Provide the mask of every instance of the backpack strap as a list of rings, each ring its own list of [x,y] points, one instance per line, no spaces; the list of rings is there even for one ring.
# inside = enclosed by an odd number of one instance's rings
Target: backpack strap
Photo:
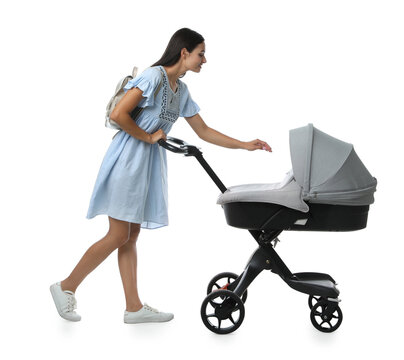
[[[134,79],[137,75],[138,69],[135,65],[132,71],[132,76]]]
[[[160,81],[153,95],[155,100],[155,98],[159,92],[162,86],[163,80],[163,74],[160,69],[161,75]],[[135,78],[137,74],[138,68],[135,66],[132,71],[132,75],[134,79]],[[136,115],[134,119],[132,120],[136,120],[136,118],[141,114],[144,109],[145,108],[139,108],[139,109],[136,113]],[[112,139],[120,132],[124,130],[120,129],[113,137]],[[135,111],[138,107],[131,112],[134,113]],[[116,94],[118,93],[117,91]]]
[[[154,99],[159,92],[161,88],[163,81],[163,80],[162,76],[161,76],[159,84],[154,93]]]

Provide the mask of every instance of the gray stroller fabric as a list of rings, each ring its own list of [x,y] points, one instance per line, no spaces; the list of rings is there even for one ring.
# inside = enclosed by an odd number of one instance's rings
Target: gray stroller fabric
[[[296,181],[302,188],[303,199],[313,203],[354,206],[369,205],[374,202],[374,193],[376,189],[377,181],[368,171],[355,152],[353,145],[339,140],[324,133],[310,125],[290,131],[290,148],[293,170]]]
[[[292,171],[290,171],[282,182],[270,184],[249,184],[230,187],[226,192],[219,196],[217,203],[221,205],[232,202],[261,202],[278,204],[290,208],[304,212],[308,212],[309,208],[307,204],[302,199],[302,190],[301,188],[294,179]]]
[[[352,144],[346,143],[330,136],[320,131],[311,124],[290,131],[290,148],[293,170],[288,173],[286,177],[281,183],[269,184],[251,184],[229,187],[226,192],[219,196],[217,203],[221,205],[232,202],[261,202],[278,204],[307,213],[309,209],[308,203],[316,203],[353,206],[369,205],[374,202],[374,193],[376,189],[377,181],[368,171],[355,152]]]

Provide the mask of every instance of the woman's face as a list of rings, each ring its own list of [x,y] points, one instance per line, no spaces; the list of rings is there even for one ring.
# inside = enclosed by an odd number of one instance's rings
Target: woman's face
[[[205,43],[203,42],[199,44],[198,44],[196,48],[190,53],[187,52],[187,56],[185,60],[185,64],[188,70],[199,73],[203,64],[207,62],[205,55]]]

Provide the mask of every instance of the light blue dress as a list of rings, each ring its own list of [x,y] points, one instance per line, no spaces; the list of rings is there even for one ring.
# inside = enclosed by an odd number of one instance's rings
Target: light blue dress
[[[113,218],[133,223],[141,224],[142,228],[152,229],[168,225],[167,180],[167,167],[166,150],[157,144],[149,144],[131,136],[124,131],[120,131],[113,139],[108,149],[101,165],[91,198],[87,218],[92,218],[101,214],[105,214]],[[175,93],[171,89],[164,66],[149,67],[141,74],[127,83],[124,89],[125,92],[131,88],[136,87],[143,91],[143,99],[138,105],[145,108],[136,121],[137,125],[148,133],[154,133],[161,128],[167,135],[178,117],[190,117],[199,113],[199,107],[192,99],[186,85],[181,81],[177,79],[177,89]],[[154,96],[155,91],[161,81],[162,85],[157,95]]]

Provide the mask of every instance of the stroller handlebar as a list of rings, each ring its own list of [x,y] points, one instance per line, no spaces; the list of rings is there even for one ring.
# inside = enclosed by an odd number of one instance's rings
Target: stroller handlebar
[[[201,152],[197,146],[187,144],[185,141],[175,138],[171,137],[167,137],[166,141],[162,139],[158,140],[158,144],[164,148],[175,153],[180,153],[186,156],[194,156],[205,170],[221,191],[223,194],[227,189],[203,157]]]
[[[162,139],[158,140],[158,144],[164,148],[172,152],[177,153],[185,154],[187,156],[191,155],[195,155],[199,152],[200,152],[198,148],[192,145],[187,144],[186,142],[180,139],[172,137],[167,137],[166,141]],[[175,146],[178,145],[180,146]]]

